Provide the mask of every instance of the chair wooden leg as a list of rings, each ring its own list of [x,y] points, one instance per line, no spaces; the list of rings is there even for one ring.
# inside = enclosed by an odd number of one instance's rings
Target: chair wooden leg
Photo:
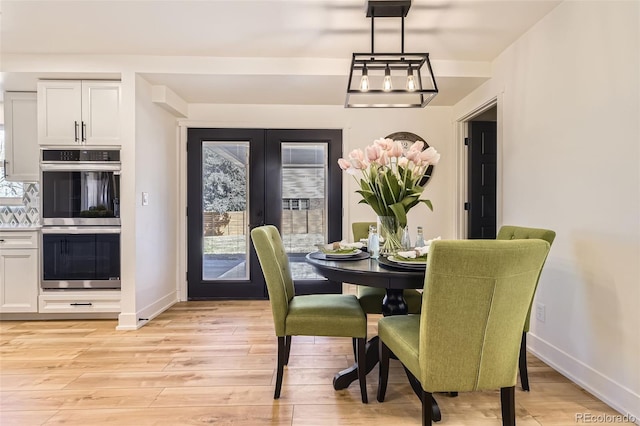
[[[529,383],[528,378],[527,361],[526,352],[526,332],[523,332],[521,342],[519,358],[519,371],[522,389],[525,391],[530,391]]]
[[[278,339],[277,369],[275,390],[274,395],[274,399],[279,399],[282,385],[284,365],[286,364],[287,350],[287,346],[286,342],[287,338],[283,336],[279,336]]]
[[[366,383],[366,353],[365,349],[366,345],[366,338],[357,338],[357,355],[356,360],[357,364],[358,376],[360,386],[362,402],[364,403],[368,403],[368,399]]]
[[[417,397],[422,401],[424,400],[424,391],[420,382],[407,367],[403,365],[405,371],[410,385],[414,392]],[[442,415],[437,402],[431,394],[431,411],[432,409],[431,418],[432,422],[438,422],[442,420]],[[450,394],[455,392],[449,392]]]
[[[501,388],[501,398],[502,420],[503,426],[516,426],[515,418],[516,420],[515,411],[515,386],[510,387]]]
[[[357,361],[358,358],[357,347],[357,338],[352,338],[352,344],[354,357]]]
[[[432,426],[432,418],[434,401],[433,398],[432,393],[422,390],[421,400],[422,402],[422,426]]]
[[[388,347],[379,339],[379,380],[377,394],[377,399],[379,402],[383,402],[385,398],[386,391],[388,379],[389,369],[389,365],[390,351]]]
[[[285,355],[284,365],[288,365],[288,363],[290,355],[291,342],[292,336],[286,336],[285,339],[286,352]]]

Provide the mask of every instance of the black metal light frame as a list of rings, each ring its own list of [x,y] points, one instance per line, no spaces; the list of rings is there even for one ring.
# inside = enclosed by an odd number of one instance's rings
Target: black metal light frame
[[[345,108],[420,108],[425,106],[437,95],[438,90],[428,53],[404,53],[404,19],[408,12],[411,4],[411,0],[368,0],[367,5],[367,17],[371,17],[371,53],[354,53],[352,57],[345,103]],[[374,22],[376,17],[401,17],[401,53],[374,53]],[[360,90],[360,84],[359,80],[364,73],[369,77],[377,72],[383,72],[388,67],[394,74],[407,78],[412,72],[417,86],[415,90],[401,89],[383,90],[381,85],[377,88],[369,87],[367,91]]]

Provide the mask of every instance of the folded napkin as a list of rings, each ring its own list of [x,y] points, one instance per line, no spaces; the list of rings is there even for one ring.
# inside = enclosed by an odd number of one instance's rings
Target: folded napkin
[[[396,252],[397,255],[402,257],[405,258],[416,258],[417,254],[415,250],[410,250],[412,251],[400,251]]]
[[[360,249],[365,245],[361,242],[356,242],[350,243],[342,241],[338,244],[340,244],[340,248],[349,248]]]
[[[324,245],[318,245],[318,247],[326,251],[344,250],[353,249],[353,250],[357,249],[361,249],[364,245],[363,243],[359,242],[349,243],[343,240],[344,241],[335,242]]]
[[[428,247],[432,242],[437,240],[441,240],[441,238],[439,235],[438,237],[428,240],[425,242],[425,246],[427,246]]]
[[[428,254],[430,246],[433,241],[440,240],[441,238],[440,236],[429,240],[425,242],[425,246],[420,247],[416,247],[412,250],[408,251],[400,251],[396,254],[402,257],[414,259],[414,258],[426,256]]]
[[[426,246],[422,247],[417,247],[412,250],[408,251],[398,251],[396,254],[401,257],[406,258],[415,259],[415,258],[424,256],[428,253],[429,249],[429,246]]]

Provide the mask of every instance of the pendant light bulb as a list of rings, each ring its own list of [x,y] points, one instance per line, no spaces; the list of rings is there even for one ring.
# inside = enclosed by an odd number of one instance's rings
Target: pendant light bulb
[[[368,71],[366,66],[365,64],[362,71],[362,75],[360,83],[360,91],[364,92],[368,92],[370,85],[369,87]]]
[[[383,91],[387,92],[392,90],[392,83],[390,73],[390,68],[388,64],[387,65],[385,69],[385,76],[383,82]]]
[[[408,69],[408,73],[406,87],[407,91],[413,92],[417,89],[417,85],[413,74],[413,70],[411,66]]]

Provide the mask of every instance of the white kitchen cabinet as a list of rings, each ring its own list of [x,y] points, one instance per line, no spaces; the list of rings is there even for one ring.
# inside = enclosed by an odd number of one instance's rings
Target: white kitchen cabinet
[[[39,149],[37,135],[37,99],[36,92],[5,92],[4,96],[5,150],[5,177],[7,181],[30,182],[35,182],[39,180]]]
[[[75,313],[120,313],[121,309],[120,300],[121,296],[120,291],[80,290],[65,290],[63,291],[53,291],[49,292],[45,291],[39,296],[39,313],[62,313],[66,314]]]
[[[39,286],[38,273],[38,231],[0,231],[0,313],[32,313],[38,311],[38,290]]]
[[[72,80],[41,80],[37,86],[38,116],[38,140],[40,145],[51,146],[82,146],[86,145],[103,146],[121,145],[121,116],[122,112],[121,91],[121,83],[117,81],[87,80],[78,81]]]

